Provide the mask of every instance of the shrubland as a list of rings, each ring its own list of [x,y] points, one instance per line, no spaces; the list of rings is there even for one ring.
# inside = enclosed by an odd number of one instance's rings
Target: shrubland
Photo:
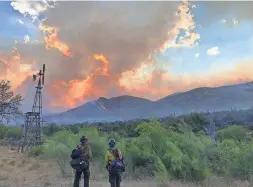
[[[29,155],[34,156],[40,156],[46,159],[50,159],[55,160],[61,171],[62,175],[70,175],[72,171],[69,165],[71,151],[74,149],[79,142],[79,138],[84,134],[88,137],[93,153],[93,162],[100,171],[105,171],[104,154],[107,148],[107,143],[110,138],[116,139],[117,145],[122,151],[125,156],[127,167],[125,176],[135,179],[146,177],[162,180],[178,180],[196,182],[204,180],[214,176],[224,177],[225,179],[252,180],[253,168],[253,164],[251,160],[253,157],[253,150],[252,131],[243,126],[234,125],[223,128],[215,129],[215,137],[210,137],[205,127],[209,124],[203,118],[194,116],[194,120],[188,119],[174,121],[169,125],[155,119],[135,122],[131,124],[125,125],[99,124],[95,125],[83,124],[64,126],[57,126],[52,124],[44,128],[44,137],[42,145],[29,150]],[[6,130],[7,127],[1,126],[0,131],[0,137],[10,136],[12,130]],[[19,135],[14,136],[19,138]]]
[[[8,140],[6,139],[16,141],[20,140],[20,139],[22,136],[22,131],[20,127],[5,126],[0,124],[0,140],[4,140],[2,139]]]

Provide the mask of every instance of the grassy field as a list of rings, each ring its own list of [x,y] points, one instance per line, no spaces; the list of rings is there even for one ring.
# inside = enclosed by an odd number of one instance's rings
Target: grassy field
[[[19,153],[15,150],[11,149],[7,147],[0,147],[0,164],[1,168],[0,173],[0,186],[3,187],[62,187],[72,187],[73,176],[63,176],[60,174],[60,170],[56,164],[52,161],[42,159],[39,157],[27,157],[27,155]],[[125,179],[122,184],[122,187],[193,187],[197,186],[210,187],[247,187],[251,186],[247,181],[243,182],[239,181],[231,181],[226,183],[225,181],[219,178],[214,177],[206,180],[201,183],[201,185],[185,183],[185,184],[178,182],[171,182],[167,181],[158,183],[153,180],[143,181],[132,181],[128,179]],[[94,174],[97,173],[96,166],[91,168],[92,177],[91,182],[91,187],[105,187],[110,186],[106,179],[100,178],[94,178]]]
[[[45,187],[45,186],[49,187],[53,186],[58,187],[68,187],[72,186],[73,176],[63,176],[61,175],[57,166],[54,162],[46,161],[37,157],[27,157],[26,155],[19,153],[18,154],[16,150],[12,150],[6,147],[0,147],[0,164],[1,168],[0,173],[0,186],[3,187]],[[123,187],[138,186],[143,187],[152,187],[157,186],[151,182],[126,182],[121,186]],[[104,187],[109,186],[108,182],[102,179],[97,181],[91,180],[91,186],[96,187]],[[94,173],[94,171],[91,172]]]

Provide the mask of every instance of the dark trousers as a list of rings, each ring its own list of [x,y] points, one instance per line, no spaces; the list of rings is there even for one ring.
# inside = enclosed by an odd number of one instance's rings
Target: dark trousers
[[[73,187],[79,187],[79,185],[81,178],[83,172],[84,175],[84,187],[89,187],[89,183],[90,171],[88,170],[76,170],[75,175],[74,183]]]
[[[121,179],[121,172],[112,172],[114,173],[110,172],[109,175],[109,181],[111,185],[111,187],[120,187]]]

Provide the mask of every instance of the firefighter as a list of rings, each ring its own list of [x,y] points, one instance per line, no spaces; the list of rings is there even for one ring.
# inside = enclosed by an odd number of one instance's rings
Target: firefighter
[[[111,187],[120,187],[121,179],[121,175],[125,170],[125,166],[123,157],[121,151],[115,147],[116,143],[117,142],[113,139],[110,139],[108,143],[109,147],[109,148],[106,152],[105,157],[106,169],[108,170],[109,176],[109,182],[111,185]]]
[[[80,139],[80,144],[77,146],[76,151],[77,153],[78,151],[78,156],[81,161],[82,161],[83,165],[82,165],[83,167],[76,169],[75,174],[74,184],[73,187],[79,187],[79,183],[81,179],[81,176],[83,173],[84,177],[84,187],[89,187],[89,182],[90,172],[89,168],[90,162],[92,155],[91,148],[90,148],[88,140],[86,136],[82,136]],[[72,153],[73,155],[73,152]]]

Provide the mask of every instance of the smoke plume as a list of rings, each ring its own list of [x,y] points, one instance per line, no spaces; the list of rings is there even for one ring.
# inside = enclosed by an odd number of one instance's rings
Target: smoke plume
[[[57,108],[66,109],[77,106],[87,101],[101,96],[108,97],[117,96],[123,94],[129,94],[153,99],[157,99],[177,91],[184,91],[199,86],[214,86],[226,83],[251,80],[252,76],[243,65],[236,70],[224,70],[220,74],[205,72],[205,75],[176,75],[157,66],[152,56],[152,52],[163,53],[169,48],[193,47],[199,45],[200,34],[194,32],[196,25],[192,11],[195,6],[184,0],[180,2],[56,2],[52,3],[46,2],[29,2],[21,3],[17,1],[11,3],[14,9],[31,18],[34,23],[39,28],[41,41],[34,41],[27,35],[24,41],[16,42],[13,53],[1,55],[0,62],[0,68],[5,70],[1,78],[8,77],[13,83],[13,88],[20,91],[24,90],[24,86],[28,84],[31,75],[45,63],[46,67],[45,92],[44,96],[47,107],[54,110]],[[212,2],[208,13],[213,14],[214,10],[219,12],[225,4],[221,3],[217,8]],[[244,18],[250,16],[250,13],[241,12],[240,16]],[[39,14],[43,14],[46,19],[40,19]],[[185,35],[181,37],[180,32],[184,31]],[[216,19],[216,15],[209,20]]]

